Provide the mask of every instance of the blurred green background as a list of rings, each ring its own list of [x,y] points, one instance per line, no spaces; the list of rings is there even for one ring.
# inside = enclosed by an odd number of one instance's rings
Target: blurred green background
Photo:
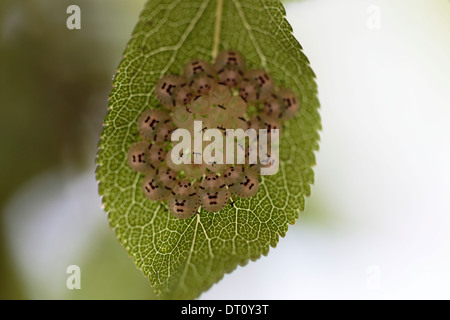
[[[421,298],[450,298],[450,120],[450,2],[446,0],[303,0],[286,2],[287,17],[317,76],[323,128],[315,171],[316,181],[305,212],[268,256],[235,271],[202,295],[202,299]],[[0,299],[153,299],[153,290],[116,239],[102,210],[95,179],[95,153],[114,73],[145,0],[0,0]],[[81,7],[81,30],[66,29],[67,7],[73,3]],[[81,290],[68,290],[66,268],[73,264],[81,267]]]
[[[15,193],[29,181],[38,178],[50,172],[65,172],[54,177],[52,184],[63,187],[87,171],[93,176],[97,140],[101,130],[113,76],[144,1],[97,0],[93,1],[70,1],[32,0],[28,1],[2,0],[0,4],[0,144],[1,148],[0,167],[0,213],[4,216],[6,203]],[[56,290],[52,287],[50,278],[46,287],[45,280],[23,283],[27,280],[14,257],[14,244],[6,238],[5,218],[0,217],[0,299],[57,298],[153,298],[151,288],[116,240],[113,232],[108,231],[106,216],[103,212],[101,218],[106,226],[96,231],[97,235],[75,263],[81,266],[84,290]],[[77,4],[81,9],[82,30],[70,30],[66,28],[67,6]],[[92,215],[101,215],[100,204],[88,209]],[[47,258],[58,260],[58,251]],[[68,276],[62,268],[59,278]],[[34,279],[42,274],[37,267]],[[34,263],[31,255],[28,263],[31,267]],[[37,207],[42,199],[34,199]],[[68,209],[61,205],[61,214]],[[32,203],[29,214],[34,213]],[[78,237],[85,237],[81,232]]]

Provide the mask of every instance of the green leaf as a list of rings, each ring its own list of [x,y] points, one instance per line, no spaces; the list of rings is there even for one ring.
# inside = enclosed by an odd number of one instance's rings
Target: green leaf
[[[312,167],[315,163],[314,151],[318,149],[320,119],[315,76],[299,44],[293,36],[291,27],[285,19],[285,11],[280,1],[264,0],[203,0],[173,1],[151,0],[146,3],[119,65],[114,81],[97,157],[99,189],[110,224],[136,264],[149,279],[157,294],[164,299],[194,299],[237,267],[268,253],[270,246],[275,247],[280,237],[285,235],[289,224],[294,224],[310,191],[314,178]],[[278,84],[294,89],[300,97],[301,109],[297,117],[286,122],[280,145],[280,170],[275,176],[263,176],[259,192],[252,199],[238,199],[233,208],[229,205],[219,213],[202,212],[189,220],[180,220],[171,216],[165,204],[152,202],[144,198],[141,188],[142,177],[131,170],[125,161],[128,148],[139,139],[136,124],[137,119],[143,110],[157,106],[153,88],[160,76],[170,73],[180,74],[185,63],[195,58],[211,61],[221,49],[234,49],[243,53],[250,67],[262,67],[271,73]]]

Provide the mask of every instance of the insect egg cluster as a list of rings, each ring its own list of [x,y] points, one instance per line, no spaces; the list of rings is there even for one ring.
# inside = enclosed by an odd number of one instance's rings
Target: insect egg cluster
[[[219,53],[213,64],[200,60],[194,60],[185,64],[182,75],[165,75],[155,85],[155,95],[161,106],[144,111],[137,120],[137,127],[142,140],[132,145],[128,152],[128,164],[135,171],[144,175],[142,190],[145,196],[151,201],[166,201],[170,211],[176,218],[185,219],[193,216],[201,207],[210,212],[218,212],[227,205],[232,195],[244,198],[252,197],[258,192],[260,171],[266,163],[249,161],[249,150],[247,146],[245,164],[226,164],[226,152],[222,152],[219,157],[223,157],[222,163],[214,161],[205,161],[196,153],[172,155],[173,147],[171,136],[176,128],[186,128],[194,138],[195,132],[194,121],[202,121],[202,133],[209,129],[219,129],[225,135],[226,129],[246,129],[253,128],[258,133],[260,129],[279,129],[281,134],[283,122],[294,116],[299,108],[299,101],[295,93],[287,88],[277,88],[271,75],[262,69],[247,69],[244,57],[238,51],[226,50]],[[171,159],[184,157],[190,158],[191,164],[177,164]],[[205,151],[210,142],[202,141]],[[268,158],[275,158],[267,153]],[[271,143],[269,134],[268,143]]]

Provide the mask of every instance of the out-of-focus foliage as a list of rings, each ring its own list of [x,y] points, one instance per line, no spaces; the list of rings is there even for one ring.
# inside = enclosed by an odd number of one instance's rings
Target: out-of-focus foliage
[[[155,299],[153,291],[149,286],[148,281],[136,267],[112,234],[108,233],[99,237],[94,250],[91,250],[90,254],[84,262],[79,265],[82,272],[82,286],[81,290],[66,290],[67,294],[63,299]]]
[[[78,168],[93,167],[93,156],[96,146],[93,136],[98,135],[105,110],[107,96],[111,87],[111,79],[121,55],[121,43],[128,37],[137,12],[134,8],[142,6],[142,1],[128,3],[119,0],[77,1],[82,11],[82,30],[68,30],[66,26],[67,8],[74,1],[36,0],[24,1],[2,0],[0,4],[0,142],[1,149],[0,164],[0,229],[4,228],[1,217],[6,200],[26,181],[37,174],[56,166],[67,165]],[[0,298],[27,298],[21,294],[14,268],[10,263],[9,253],[5,248],[4,233],[0,231],[0,275],[1,281]]]
[[[314,180],[312,166],[316,164],[314,151],[318,150],[320,119],[315,76],[299,43],[292,35],[292,28],[285,19],[285,10],[280,2],[271,0],[257,1],[242,0],[218,1],[201,0],[185,2],[161,1],[147,1],[129,41],[114,81],[114,88],[110,96],[109,110],[99,146],[97,177],[100,183],[99,188],[111,225],[122,243],[162,298],[179,299],[194,299],[237,267],[268,253],[270,247],[275,247],[280,237],[285,235],[289,224],[294,224],[300,210],[304,210],[305,197],[310,196],[310,186]],[[156,81],[163,75],[180,73],[184,64],[193,59],[213,60],[218,51],[225,49],[239,50],[244,56],[250,68],[263,68],[271,73],[277,83],[284,87],[292,88],[299,96],[301,108],[297,116],[286,122],[280,143],[280,171],[275,175],[262,177],[258,193],[252,198],[235,200],[233,207],[228,206],[218,213],[203,211],[191,219],[181,220],[171,216],[165,204],[148,201],[141,191],[142,176],[133,172],[126,162],[127,151],[137,140],[137,119],[144,109],[155,109],[158,105],[153,90]]]

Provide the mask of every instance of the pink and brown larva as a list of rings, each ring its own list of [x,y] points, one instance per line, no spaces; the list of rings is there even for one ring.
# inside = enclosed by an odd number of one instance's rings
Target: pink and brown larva
[[[203,74],[198,76],[191,80],[190,85],[190,87],[195,94],[200,95],[207,95],[212,88],[216,83],[216,82],[213,76],[207,74]]]
[[[220,72],[223,68],[230,67],[235,67],[241,71],[245,71],[246,66],[245,59],[242,54],[234,50],[224,50],[219,53],[216,58],[214,65],[216,72]]]
[[[197,211],[199,207],[199,200],[196,188],[189,180],[185,179],[177,184],[174,188],[169,197],[168,202],[169,211],[176,217],[180,219],[186,219],[192,217]]]
[[[223,172],[223,177],[224,181],[228,187],[232,187],[235,184],[240,182],[244,177],[244,173],[245,169],[244,166],[238,165],[237,166],[231,167],[230,167]]]
[[[218,54],[214,66],[217,72],[218,82],[227,86],[231,88],[236,88],[239,84],[244,74],[245,68],[245,59],[241,54],[236,51],[230,50],[224,50]]]
[[[168,113],[161,110],[155,110],[147,110],[142,113],[138,119],[138,129],[140,134],[144,139],[149,140],[154,139],[156,133],[159,127],[165,123],[170,122],[170,117]]]
[[[248,198],[252,197],[257,193],[259,186],[259,178],[257,173],[253,169],[246,168],[243,173],[239,174],[241,175],[239,180],[230,186],[230,191],[234,193],[237,196],[243,198]]]
[[[271,76],[267,72],[263,70],[258,69],[256,70],[250,70],[246,72],[244,79],[249,81],[253,83],[258,93],[258,99],[264,99],[268,97],[273,93],[274,87],[274,82]]]
[[[155,134],[154,139],[157,143],[162,143],[166,142],[171,141],[171,135],[172,133],[176,128],[172,123],[170,120],[166,120],[166,122],[162,123],[156,130]]]
[[[260,116],[261,122],[261,128],[267,130],[267,134],[269,135],[271,134],[271,130],[278,129],[280,134],[281,134],[282,128],[281,121],[276,117],[274,117],[268,116],[264,114]]]
[[[193,95],[192,89],[190,87],[187,83],[183,83],[175,88],[173,92],[173,98],[172,103],[174,107],[179,106],[181,106],[189,104],[192,100],[194,96]]]
[[[282,115],[284,110],[284,107],[283,103],[280,98],[274,94],[272,94],[264,101],[263,110],[262,110],[264,114],[270,117],[275,118],[281,118]]]
[[[230,88],[236,88],[240,83],[243,76],[243,73],[239,68],[230,66],[222,69],[217,73],[218,77],[218,82],[225,85]]]
[[[197,77],[201,75],[207,75],[214,76],[214,71],[212,66],[207,62],[203,60],[194,60],[185,64],[184,68],[183,69],[183,74],[186,79],[190,81]]]
[[[260,93],[258,90],[257,84],[253,82],[248,79],[244,79],[239,85],[239,95],[247,102],[254,102],[260,99],[259,98]]]
[[[134,144],[129,150],[127,156],[129,166],[136,172],[145,173],[151,171],[152,167],[147,159],[147,152],[150,146],[149,142],[143,141]]]
[[[284,119],[288,119],[296,115],[299,109],[300,105],[299,106],[299,101],[295,93],[290,89],[286,88],[281,88],[277,93],[283,103],[284,110],[283,111],[283,117]]]
[[[144,195],[150,200],[155,201],[159,201],[166,200],[172,192],[166,188],[163,183],[157,176],[149,175],[145,177],[143,181],[142,188]]]
[[[157,176],[166,189],[171,190],[177,183],[177,173],[171,169],[167,167],[163,167],[158,170]]]
[[[231,196],[246,198],[254,197],[259,189],[261,169],[270,167],[279,160],[276,154],[271,154],[271,137],[269,132],[267,149],[245,147],[238,143],[245,155],[245,164],[227,164],[224,149],[210,148],[211,157],[204,158],[200,156],[200,163],[194,163],[199,156],[190,149],[182,149],[176,157],[172,157],[174,143],[170,140],[175,129],[182,128],[187,129],[191,134],[191,138],[201,131],[204,138],[208,129],[219,129],[226,141],[227,129],[254,129],[259,140],[259,129],[279,129],[280,135],[284,122],[294,116],[300,108],[299,99],[293,91],[287,88],[278,88],[272,76],[265,70],[257,68],[247,70],[244,56],[236,50],[225,50],[220,52],[212,63],[201,59],[196,59],[185,63],[181,75],[165,75],[155,84],[154,93],[160,105],[144,111],[138,118],[137,127],[142,141],[134,143],[127,152],[127,160],[131,169],[142,176],[142,192],[149,201],[166,202],[170,212],[175,218],[186,219],[205,211],[213,213],[221,212],[227,205]],[[202,128],[192,126],[195,120],[202,120]],[[203,141],[204,154],[212,140]],[[181,160],[186,158],[192,160],[192,164],[184,164]],[[254,160],[254,149],[261,156]],[[182,162],[176,165],[175,160]]]
[[[169,107],[173,106],[174,102],[174,94],[177,87],[181,86],[187,82],[186,79],[180,76],[172,75],[166,75],[156,83],[155,89],[155,93],[156,97],[160,103],[164,106]]]
[[[161,146],[156,143],[152,144],[150,144],[146,151],[146,159],[148,163],[152,168],[156,169],[162,166],[162,164],[166,157],[166,153],[167,153]]]

